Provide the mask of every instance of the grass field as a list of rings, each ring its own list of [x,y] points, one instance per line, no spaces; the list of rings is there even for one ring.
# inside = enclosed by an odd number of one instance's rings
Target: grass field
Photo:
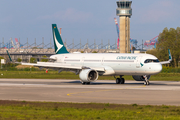
[[[89,103],[85,104],[81,104],[77,103],[78,104],[70,103],[63,103],[37,102],[15,101],[0,101],[0,120],[23,120],[21,119],[30,120],[46,120],[44,119],[51,120],[180,120],[180,107],[176,106],[168,106],[162,105],[164,106],[139,105],[135,104],[129,105],[105,104]]]
[[[79,76],[74,74],[75,73],[68,72],[64,72],[58,73],[58,71],[50,71],[47,73],[44,71],[0,71],[0,78],[21,78],[34,79],[32,78],[39,79],[79,79]],[[165,81],[180,81],[180,73],[162,73],[155,75],[150,78],[151,81],[155,80],[162,81],[160,80]],[[112,76],[99,76],[99,80],[114,80],[114,77]],[[123,77],[127,80],[133,80],[132,76],[125,76]]]

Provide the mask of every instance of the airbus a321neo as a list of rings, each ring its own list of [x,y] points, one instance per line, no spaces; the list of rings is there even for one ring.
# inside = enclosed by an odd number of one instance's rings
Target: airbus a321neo
[[[150,54],[146,54],[138,53],[140,54],[124,53],[73,53],[69,53],[64,45],[64,44],[60,35],[56,24],[52,24],[52,29],[54,44],[55,51],[55,55],[50,56],[50,59],[54,61],[52,62],[37,62],[37,64],[26,63],[22,63],[22,65],[32,65],[40,68],[55,69],[59,71],[59,72],[64,71],[70,71],[74,72],[79,75],[80,81],[81,79],[82,84],[89,84],[97,80],[99,75],[100,76],[119,76],[119,78],[116,78],[116,83],[119,84],[124,84],[126,80],[122,77],[125,75],[132,75],[133,79],[137,81],[144,81],[144,85],[149,85],[149,80],[151,75],[154,75],[160,73],[162,69],[162,64],[167,64],[171,62],[172,60],[171,53],[170,55],[170,50],[168,50],[169,54],[169,61],[159,62],[158,58]]]

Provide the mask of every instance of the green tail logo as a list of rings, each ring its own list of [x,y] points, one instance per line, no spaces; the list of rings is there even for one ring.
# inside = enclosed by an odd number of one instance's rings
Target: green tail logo
[[[60,35],[56,24],[52,24],[52,28],[53,36],[54,43],[55,53],[58,54],[62,54],[69,53],[64,45],[64,44]]]

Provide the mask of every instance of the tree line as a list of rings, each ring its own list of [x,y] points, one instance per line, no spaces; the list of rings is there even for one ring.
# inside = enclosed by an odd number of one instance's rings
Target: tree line
[[[167,65],[173,67],[177,67],[179,66],[180,56],[180,27],[175,28],[177,29],[172,28],[168,29],[167,27],[162,31],[163,32],[159,34],[158,41],[156,44],[156,48],[148,51],[146,52],[154,55],[161,61],[167,61],[168,59],[168,49],[170,49],[172,55],[173,61],[169,64]]]

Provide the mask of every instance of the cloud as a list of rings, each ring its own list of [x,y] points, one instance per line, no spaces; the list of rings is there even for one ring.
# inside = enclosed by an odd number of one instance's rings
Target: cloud
[[[158,23],[168,21],[172,19],[172,17],[176,15],[177,14],[176,11],[178,10],[174,10],[177,8],[175,7],[174,6],[174,5],[172,1],[159,1],[157,2],[153,2],[155,3],[151,5],[142,11],[140,13],[141,17],[139,18],[142,20],[139,20],[143,23]]]
[[[73,22],[86,22],[93,17],[93,14],[88,12],[87,14],[87,12],[79,11],[75,9],[71,8],[69,8],[63,11],[59,11],[51,15],[47,15],[38,17],[38,19],[42,20],[53,19],[66,21]]]

